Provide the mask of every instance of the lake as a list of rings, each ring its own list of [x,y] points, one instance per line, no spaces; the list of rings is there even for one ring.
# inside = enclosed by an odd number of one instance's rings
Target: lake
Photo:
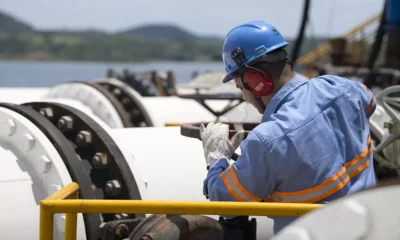
[[[0,61],[0,87],[50,87],[64,82],[77,81],[93,81],[100,78],[104,78],[108,69],[111,68],[114,72],[119,73],[124,69],[141,72],[154,70],[161,71],[166,71],[170,70],[174,71],[177,83],[185,83],[191,80],[193,71],[201,73],[208,71],[224,71],[224,67],[222,62],[212,62],[208,63],[200,62],[171,62],[173,61],[157,62],[129,63],[88,62],[39,62],[17,61]]]

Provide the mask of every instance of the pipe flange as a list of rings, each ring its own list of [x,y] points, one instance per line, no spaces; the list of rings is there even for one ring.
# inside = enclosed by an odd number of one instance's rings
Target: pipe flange
[[[141,221],[132,231],[127,239],[134,240],[150,239],[155,240],[164,240],[185,239],[190,240],[195,239],[200,240],[204,239],[211,240],[220,240],[224,239],[224,228],[220,223],[211,217],[199,215],[175,215],[155,214]]]
[[[140,200],[141,196],[134,177],[124,156],[108,131],[86,114],[72,107],[63,104],[52,102],[32,102],[23,104],[31,107],[36,111],[44,113],[44,109],[52,109],[52,118],[48,118],[63,134],[74,148],[76,153],[80,157],[80,162],[91,179],[91,185],[95,193],[95,197],[99,199],[129,199]],[[144,214],[130,214],[102,214],[104,221],[116,220],[139,217],[144,217]]]
[[[120,101],[125,111],[125,112],[129,113],[130,117],[129,117],[131,124],[135,127],[150,127],[154,126],[154,125],[145,108],[142,104],[140,99],[141,97],[138,93],[129,86],[121,81],[116,79],[109,79],[106,81],[101,81],[97,83],[110,91],[114,96],[116,98]]]
[[[84,199],[95,199],[91,184],[90,178],[82,166],[78,157],[67,138],[47,119],[53,117],[52,108],[40,109],[41,114],[26,106],[4,103],[0,103],[1,114],[0,118],[7,118],[11,111],[15,116],[2,121],[2,137],[6,136],[13,146],[20,147],[20,155],[25,157],[19,159],[26,159],[38,175],[32,177],[44,179],[43,183],[49,182],[48,186],[44,186],[46,190],[46,197],[50,195],[72,181],[76,182],[80,185],[79,196]],[[85,222],[86,234],[88,239],[96,239],[97,232],[97,228],[101,222],[101,218],[99,214],[83,214],[83,218]],[[60,173],[69,173],[67,180],[65,176],[61,177]],[[15,145],[14,141],[18,141],[19,138],[22,144]],[[64,170],[65,166],[67,171]]]
[[[120,101],[112,94],[105,88],[98,84],[93,82],[79,82],[88,85],[94,88],[98,91],[102,93],[114,107],[120,117],[121,120],[124,128],[133,127],[130,120],[130,114],[126,111],[125,111],[124,107]],[[97,106],[98,108],[101,106]]]
[[[123,121],[121,118],[121,114],[122,113],[118,112],[120,104],[107,90],[98,85],[91,85],[84,82],[71,82],[58,85],[49,90],[49,92],[45,95],[43,99],[51,98],[54,99],[70,99],[77,100],[81,102],[92,110],[93,114],[103,121],[112,128],[124,128],[125,126]]]

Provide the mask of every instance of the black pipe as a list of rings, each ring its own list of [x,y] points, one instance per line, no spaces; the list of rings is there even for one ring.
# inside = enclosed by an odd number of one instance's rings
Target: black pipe
[[[385,34],[386,16],[386,12],[387,0],[385,0],[383,7],[382,15],[380,21],[379,26],[377,32],[375,36],[375,39],[370,51],[367,59],[364,65],[364,67],[371,69],[373,68],[374,64],[382,46],[383,38]]]
[[[295,64],[301,49],[302,42],[304,38],[305,29],[308,18],[309,9],[311,2],[311,0],[305,0],[302,19],[299,32],[295,43],[292,52],[291,61],[292,59],[293,64]]]

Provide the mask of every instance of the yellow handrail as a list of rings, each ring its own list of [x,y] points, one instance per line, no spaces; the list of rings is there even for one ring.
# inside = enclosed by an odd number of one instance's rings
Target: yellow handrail
[[[181,126],[182,124],[183,123],[173,122],[168,122],[163,125],[166,127]]]
[[[73,182],[48,197],[40,202],[40,224],[39,239],[49,240],[53,239],[53,217],[54,213],[46,206],[46,201],[58,201],[66,199],[78,199],[79,197],[78,192],[79,188],[78,184]],[[77,213],[67,211],[66,217],[65,228],[65,239],[76,239],[77,229]]]
[[[305,55],[301,57],[297,60],[297,64],[302,65],[304,65],[309,64],[313,62],[319,57],[329,52],[331,49],[329,42],[327,42],[320,45],[315,49]],[[343,38],[349,38],[353,36],[358,32],[377,20],[381,17],[381,13],[377,13],[362,23],[356,26],[341,36]]]
[[[70,196],[77,197],[77,194],[72,194],[78,191],[79,187],[77,183],[71,183],[56,193],[40,202],[40,240],[50,240],[53,236],[53,215],[57,213],[67,213],[65,229],[65,239],[71,240],[76,238],[77,230],[77,213],[128,213],[132,214],[136,213],[159,214],[192,214],[250,216],[294,216],[296,217],[323,206],[323,204],[283,203],[230,202],[185,201],[153,201],[131,200],[84,200],[80,199],[70,200],[64,200]]]

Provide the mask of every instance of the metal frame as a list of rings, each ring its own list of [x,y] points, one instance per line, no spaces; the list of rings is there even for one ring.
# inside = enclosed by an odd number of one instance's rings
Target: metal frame
[[[90,200],[78,199],[79,184],[73,182],[40,202],[40,240],[53,240],[53,215],[57,213],[66,213],[65,230],[65,239],[72,240],[76,240],[77,230],[77,213],[130,213],[135,214],[139,213],[146,214],[191,214],[218,215],[271,216],[294,217],[300,216],[308,212],[324,206],[324,204],[283,203],[233,202],[217,202],[195,201],[170,201],[116,200]]]
[[[317,59],[323,55],[328,53],[331,49],[329,42],[320,45],[315,49],[309,52],[297,60],[297,65],[305,65],[310,64],[316,61],[316,59]],[[360,24],[351,29],[340,37],[345,38],[347,39],[353,37],[357,34],[357,32],[361,31],[369,25],[380,19],[382,13],[381,12],[372,16]]]

